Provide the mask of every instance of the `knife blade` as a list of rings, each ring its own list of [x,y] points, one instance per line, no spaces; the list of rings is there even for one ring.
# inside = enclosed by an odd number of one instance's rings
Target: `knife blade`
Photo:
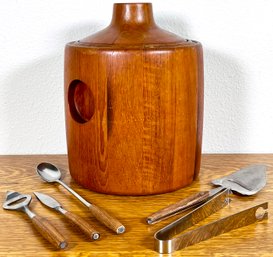
[[[38,192],[34,192],[34,194],[39,201],[48,207],[54,209],[64,215],[71,223],[75,225],[83,231],[87,236],[93,240],[96,240],[100,238],[100,233],[96,231],[96,229],[90,224],[81,217],[69,211],[65,210],[59,202],[54,198],[48,195]]]

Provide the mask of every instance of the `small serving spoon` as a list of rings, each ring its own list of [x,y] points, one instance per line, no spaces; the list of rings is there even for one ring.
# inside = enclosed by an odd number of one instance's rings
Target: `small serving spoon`
[[[87,207],[88,207],[91,212],[96,219],[102,223],[107,227],[112,230],[118,234],[124,233],[125,231],[125,227],[115,218],[109,214],[103,209],[99,207],[94,204],[87,201],[63,182],[60,180],[61,176],[61,172],[57,167],[50,163],[47,163],[43,162],[45,163],[40,163],[37,167],[37,172],[42,179],[47,182],[51,183],[56,182],[63,186],[66,189],[72,194]]]

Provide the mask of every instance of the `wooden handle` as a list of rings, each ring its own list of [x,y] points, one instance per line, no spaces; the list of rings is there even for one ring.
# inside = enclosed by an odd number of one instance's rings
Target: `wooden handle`
[[[203,191],[205,192],[200,192],[196,194],[190,196],[181,200],[162,209],[150,215],[146,220],[148,224],[153,224],[168,218],[177,214],[182,211],[195,206],[199,203],[200,203],[209,197],[209,191]]]
[[[87,236],[93,240],[95,240],[99,239],[100,235],[99,232],[96,231],[96,229],[81,217],[75,214],[68,211],[63,214],[68,218],[71,223],[79,227]]]
[[[55,228],[50,222],[43,218],[36,215],[32,218],[32,221],[37,230],[39,231],[41,235],[57,248],[60,249],[64,249],[67,245],[67,243],[65,239]]]
[[[104,224],[104,225],[118,234],[124,233],[125,232],[125,228],[116,218],[112,216],[103,209],[93,204],[89,207],[89,208],[91,212],[97,220]]]

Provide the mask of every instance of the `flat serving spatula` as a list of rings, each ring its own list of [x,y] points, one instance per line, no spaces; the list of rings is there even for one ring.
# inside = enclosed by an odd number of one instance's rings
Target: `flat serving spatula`
[[[207,201],[220,192],[227,188],[237,192],[243,195],[254,195],[263,188],[266,184],[266,165],[252,165],[239,170],[235,172],[228,176],[223,177],[212,181],[213,185],[219,185],[220,187],[215,188],[209,191],[198,192],[198,193],[190,196],[181,200],[162,209],[152,214],[145,219],[148,224],[153,224],[161,221],[182,212],[199,205]]]
[[[59,212],[65,216],[71,223],[75,225],[83,231],[87,236],[93,240],[95,240],[99,239],[100,235],[92,225],[91,225],[81,217],[75,214],[64,209],[58,201],[52,197],[48,195],[42,193],[36,192],[34,192],[35,195],[40,202],[49,207]]]

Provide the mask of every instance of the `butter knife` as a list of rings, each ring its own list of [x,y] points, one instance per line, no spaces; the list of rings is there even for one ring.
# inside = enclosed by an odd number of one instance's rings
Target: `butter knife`
[[[34,194],[39,201],[45,205],[59,212],[65,216],[71,223],[75,225],[83,231],[87,236],[93,240],[95,240],[99,239],[100,235],[92,225],[91,225],[81,217],[75,214],[64,209],[58,201],[52,197],[48,195],[42,193],[36,192],[34,192]]]

